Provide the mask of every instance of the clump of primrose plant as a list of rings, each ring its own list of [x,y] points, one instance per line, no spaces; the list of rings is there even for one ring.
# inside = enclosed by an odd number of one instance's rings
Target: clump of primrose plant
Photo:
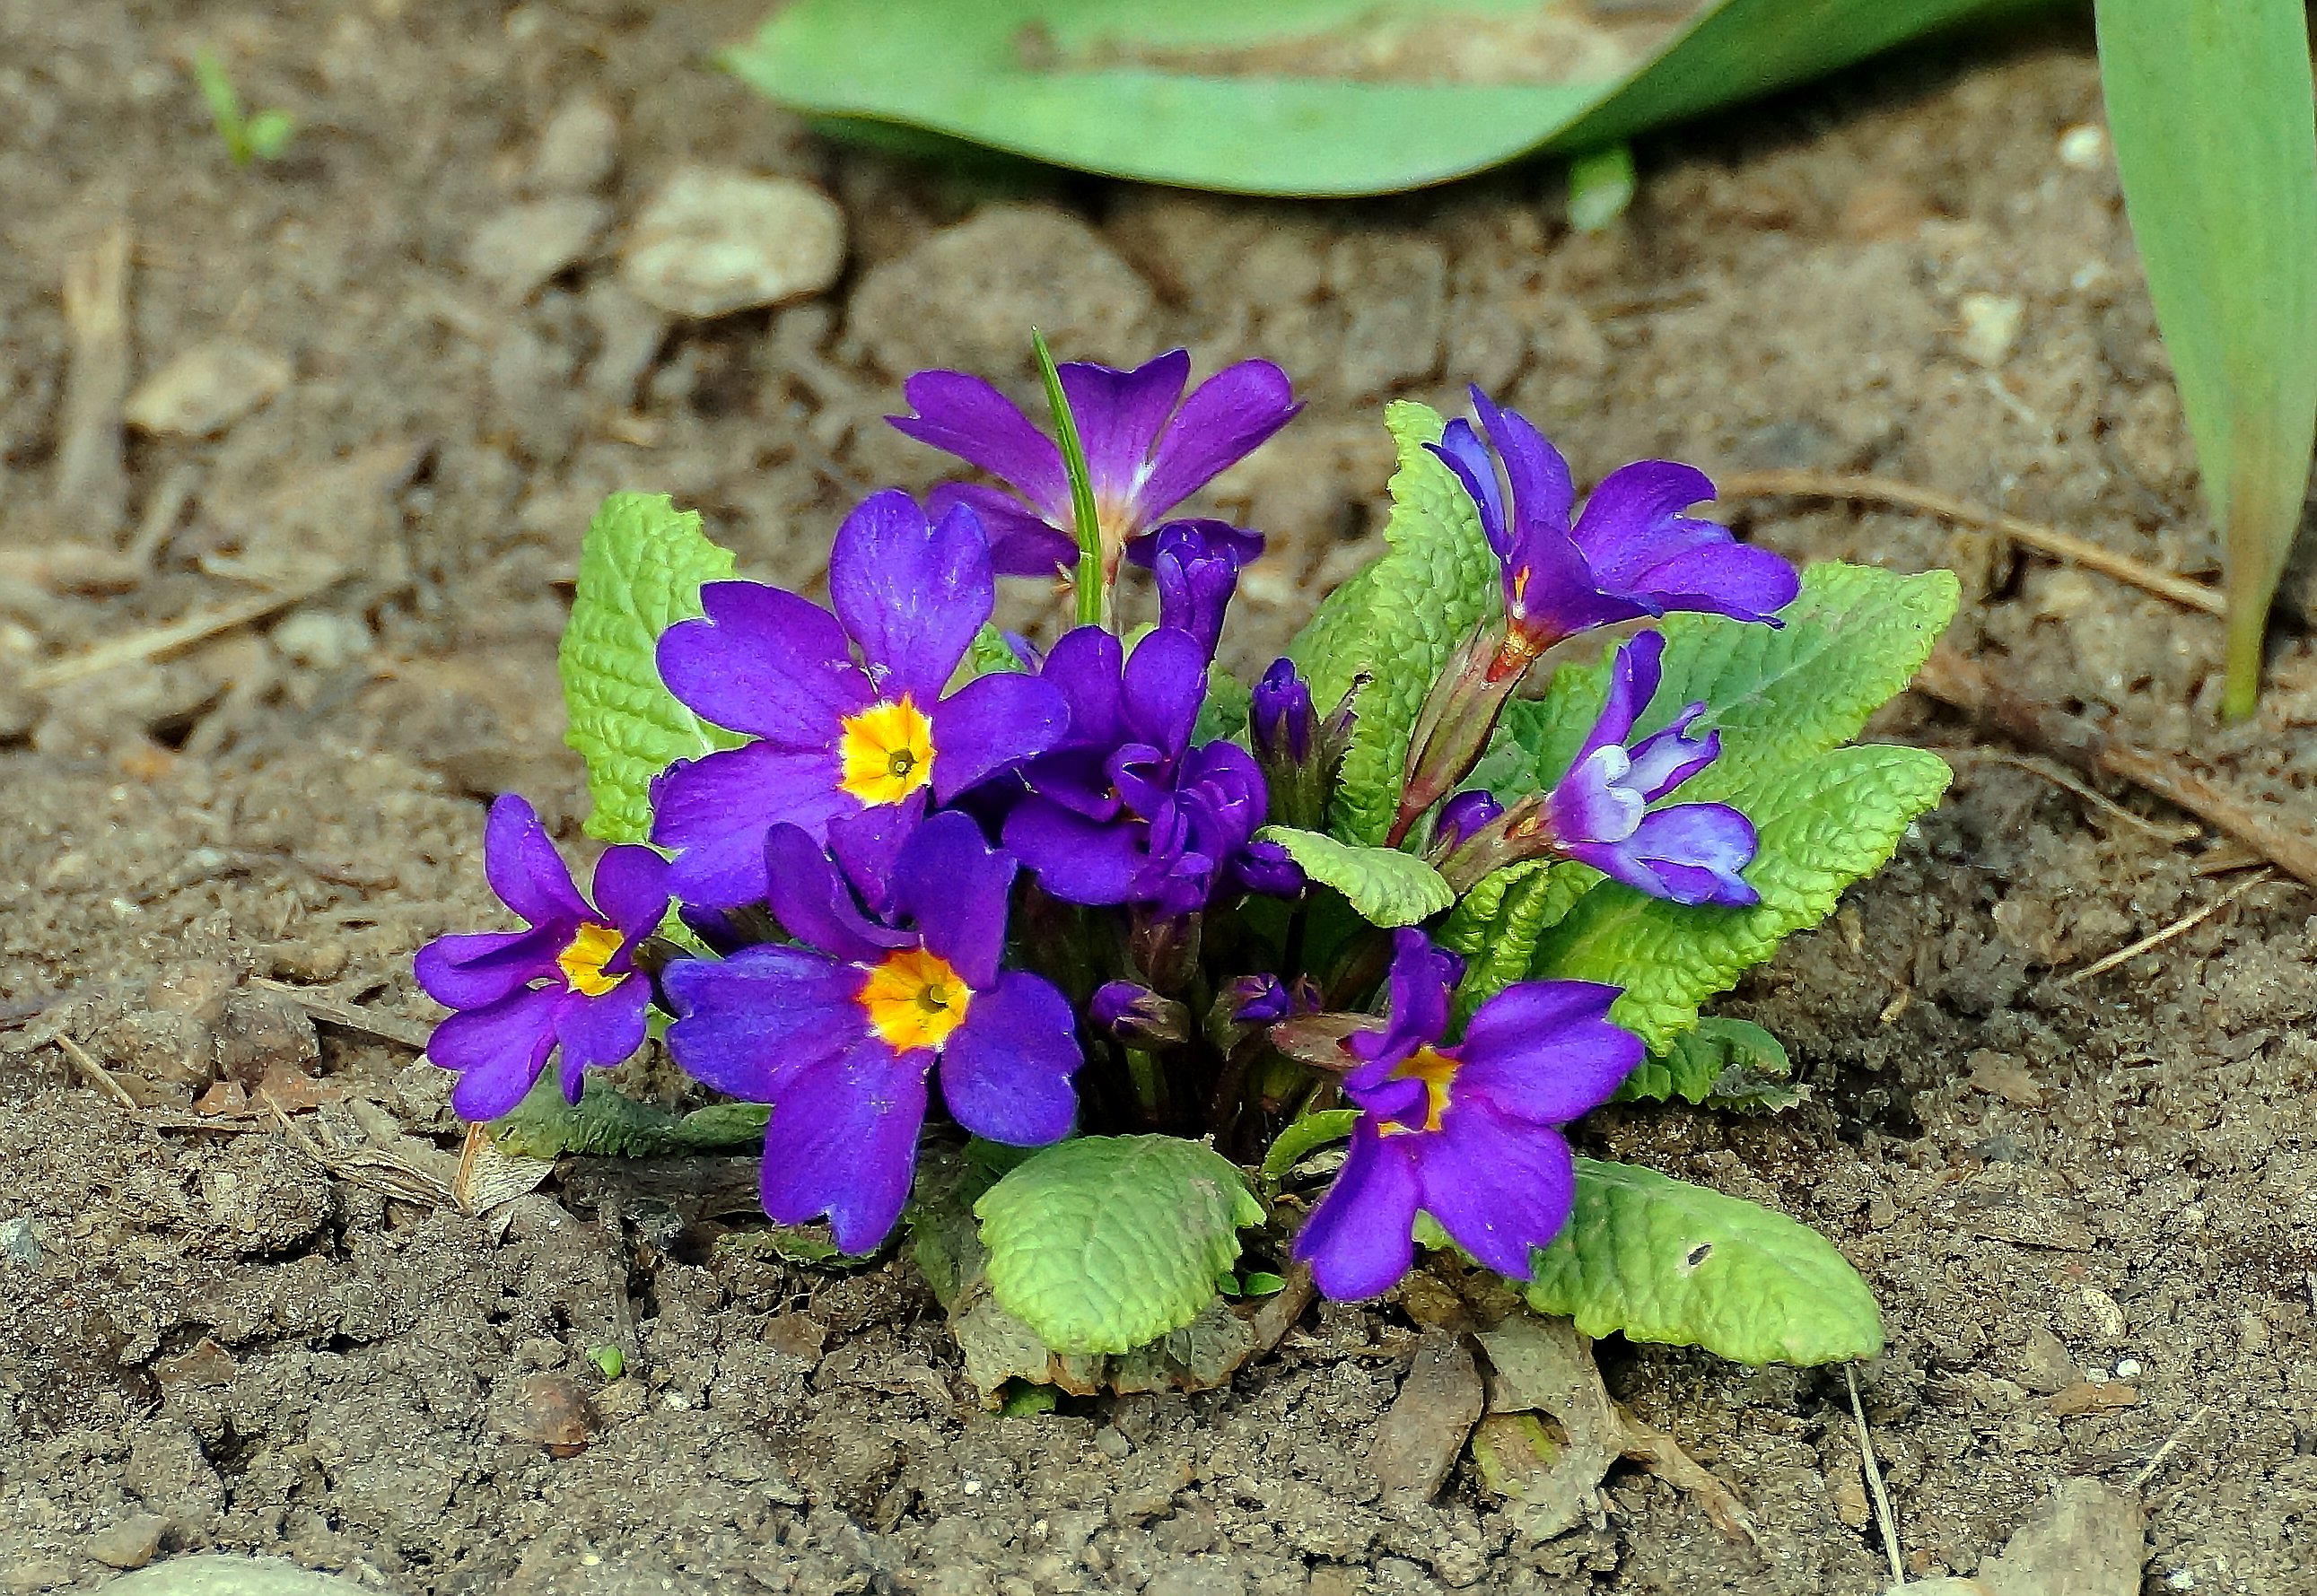
[[[460,1076],[453,1102],[525,1146],[685,1146],[693,1120],[763,1144],[762,1205],[783,1226],[826,1221],[836,1250],[871,1253],[907,1226],[935,1285],[1061,1368],[1096,1355],[1196,1357],[1177,1333],[1293,1262],[1328,1297],[1365,1299],[1393,1288],[1421,1246],[1452,1247],[1589,1334],[1700,1345],[1742,1362],[1831,1362],[1880,1350],[1873,1297],[1823,1237],[1754,1204],[1573,1152],[1568,1129],[1612,1100],[1772,1107],[1798,1096],[1773,1038],[1699,1008],[1881,864],[1947,780],[1932,754],[1850,741],[1921,663],[1956,602],[1951,576],[1788,563],[1691,513],[1713,489],[1692,467],[1651,460],[1614,471],[1579,505],[1569,466],[1534,425],[1473,392],[1479,426],[1402,401],[1384,416],[1399,451],[1385,548],[1249,686],[1214,664],[1234,589],[1264,545],[1257,531],[1168,514],[1295,415],[1288,379],[1266,361],[1236,364],[1191,389],[1180,350],[1131,369],[1052,363],[1046,427],[969,373],[918,373],[895,426],[998,479],[869,497],[835,531],[826,602],[733,575],[733,559],[664,498],[616,495],[590,527],[561,667],[604,853],[589,905],[519,798],[495,806],[484,851],[490,882],[529,930],[445,936],[419,955],[420,981],[452,1009],[430,1052]],[[641,1048],[650,1021],[678,1066],[731,1102],[674,1125],[582,1078]],[[1078,620],[1042,646],[992,627],[998,580],[1067,581]]]

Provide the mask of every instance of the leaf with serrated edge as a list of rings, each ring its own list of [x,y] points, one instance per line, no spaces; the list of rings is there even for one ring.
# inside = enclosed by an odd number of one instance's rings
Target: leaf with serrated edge
[[[1814,924],[1833,910],[1844,887],[1883,865],[1915,817],[1934,806],[1952,778],[1946,762],[1928,751],[1898,746],[1865,745],[1836,750],[1802,767],[1773,773],[1724,796],[1755,821],[1761,848],[1746,875],[1763,900],[1751,909],[1678,905],[1607,880],[1594,888],[1539,939],[1532,977],[1600,980],[1625,987],[1610,1015],[1656,1050],[1692,1023],[1704,999],[1731,985],[1740,972],[1769,956],[1785,935]]]
[[[1791,1060],[1776,1037],[1758,1024],[1730,1017],[1700,1017],[1695,1028],[1673,1037],[1663,1049],[1654,1053],[1619,1086],[1616,1101],[1662,1101],[1674,1096],[1694,1104],[1704,1104],[1727,1095],[1721,1088],[1726,1075],[1748,1083],[1779,1083],[1791,1074]]]
[[[1320,706],[1337,704],[1364,670],[1373,676],[1361,696],[1331,816],[1332,829],[1350,842],[1381,843],[1397,811],[1414,724],[1431,687],[1460,643],[1500,604],[1498,566],[1469,497],[1454,474],[1424,446],[1439,441],[1445,424],[1438,412],[1405,399],[1386,406],[1386,423],[1398,448],[1398,467],[1389,485],[1393,507],[1384,531],[1390,551],[1330,597],[1288,650]]]
[[[655,653],[658,638],[671,624],[702,615],[700,586],[734,575],[733,556],[704,537],[697,512],[677,512],[667,496],[622,493],[607,497],[590,524],[583,545],[576,597],[558,654],[569,723],[566,741],[586,759],[592,808],[585,830],[606,842],[641,842],[649,835],[650,782],[673,762],[737,745],[741,739],[703,722],[675,699],[658,677]]]
[[[1080,1137],[1043,1149],[1012,1170],[974,1204],[988,1253],[987,1275],[996,1302],[1059,1353],[1123,1353],[1187,1324],[1214,1297],[1216,1283],[1239,1256],[1239,1227],[1261,1221],[1265,1212],[1230,1162],[1202,1144],[1163,1136]]]
[[[1602,878],[1599,872],[1578,862],[1532,859],[1507,867],[1482,878],[1444,922],[1436,941],[1467,958],[1466,972],[1455,993],[1455,1012],[1466,1019],[1483,1003],[1525,974],[1543,931],[1558,922]]]
[[[1536,1275],[1521,1291],[1538,1312],[1567,1315],[1590,1338],[1622,1333],[1629,1341],[1696,1346],[1737,1363],[1814,1365],[1875,1357],[1884,1344],[1878,1309],[1865,1282],[1825,1237],[1783,1214],[1643,1168],[1579,1158],[1575,1208],[1563,1233],[1536,1256]]]
[[[1257,833],[1257,840],[1279,843],[1312,879],[1340,891],[1356,911],[1373,924],[1387,929],[1412,925],[1451,906],[1455,896],[1439,872],[1419,858],[1392,849],[1351,845],[1320,834],[1284,826],[1268,826]]]

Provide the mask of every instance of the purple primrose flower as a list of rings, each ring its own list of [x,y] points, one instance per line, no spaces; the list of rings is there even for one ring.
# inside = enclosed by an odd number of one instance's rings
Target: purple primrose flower
[[[1105,552],[1105,581],[1114,572],[1120,551],[1208,481],[1253,451],[1299,411],[1284,373],[1268,361],[1247,360],[1218,372],[1184,397],[1190,356],[1178,348],[1129,371],[1086,362],[1063,362],[1058,372],[1084,448]],[[1060,449],[1015,405],[983,379],[954,370],[928,370],[910,377],[903,390],[916,415],[887,418],[905,434],[956,456],[1006,483],[1013,495],[982,485],[953,484],[936,489],[929,504],[937,510],[962,502],[978,513],[989,535],[995,568],[1000,575],[1048,575],[1077,560],[1069,491]]]
[[[1311,1264],[1320,1290],[1337,1300],[1373,1297],[1395,1285],[1413,1262],[1412,1226],[1418,1209],[1431,1214],[1455,1243],[1484,1266],[1516,1280],[1532,1277],[1534,1251],[1549,1244],[1565,1225],[1575,1198],[1573,1156],[1559,1128],[1606,1101],[1644,1055],[1642,1043],[1606,1017],[1619,988],[1579,980],[1513,984],[1481,1006],[1456,1046],[1442,1045],[1463,961],[1409,928],[1396,932],[1386,1025],[1346,1043],[1359,1065],[1343,1079],[1344,1095],[1361,1110],[1342,1170],[1296,1238],[1293,1253]]]
[[[1051,744],[1065,726],[1066,706],[1051,684],[1024,673],[991,673],[945,694],[946,686],[995,602],[989,549],[971,512],[955,508],[935,524],[905,493],[886,490],[857,507],[837,531],[828,569],[833,613],[786,590],[742,581],[711,583],[701,591],[705,617],[670,627],[658,645],[658,669],[670,691],[702,718],[758,740],[676,764],[655,784],[652,841],[675,851],[671,887],[688,905],[738,906],[766,896],[764,836],[773,824],[792,823],[823,842],[833,821],[869,815],[889,856],[929,796],[940,803]]]
[[[1160,602],[1159,626],[1184,631],[1199,639],[1211,661],[1219,645],[1227,606],[1235,591],[1240,569],[1260,556],[1264,546],[1262,536],[1212,519],[1171,522],[1129,548],[1128,558],[1153,571]]]
[[[838,1247],[853,1254],[872,1250],[890,1230],[907,1201],[928,1099],[927,1077],[938,1064],[943,1097],[956,1122],[975,1135],[1014,1146],[1042,1146],[1068,1133],[1077,1109],[1071,1077],[1082,1060],[1069,1003],[1043,977],[999,968],[1015,860],[989,845],[965,815],[948,811],[927,817],[898,849],[888,891],[890,914],[872,919],[854,898],[859,887],[797,825],[774,825],[767,844],[772,912],[796,943],[752,947],[722,960],[677,960],[664,978],[678,1015],[667,1040],[680,1065],[706,1085],[743,1100],[771,1103],[760,1190],[766,1214],[785,1224],[828,1215]]]
[[[512,1110],[535,1085],[550,1055],[560,1048],[559,1083],[568,1100],[577,1101],[586,1067],[617,1065],[643,1043],[651,983],[632,963],[635,947],[657,930],[668,908],[667,864],[648,847],[618,845],[602,854],[593,879],[597,909],[584,899],[530,804],[509,793],[493,802],[485,834],[485,869],[493,890],[529,927],[524,931],[450,934],[434,939],[417,953],[416,977],[429,995],[455,1012],[435,1028],[426,1051],[433,1062],[460,1074],[451,1097],[456,1112],[471,1122],[495,1119]]]
[[[1195,638],[1167,627],[1151,631],[1125,656],[1118,638],[1098,627],[1078,627],[1059,639],[1048,656],[1043,673],[1069,700],[1070,730],[1058,746],[1023,767],[1028,790],[1004,821],[1003,841],[1053,897],[1082,905],[1152,905],[1162,918],[1194,913],[1228,885],[1266,809],[1266,785],[1251,754],[1226,740],[1191,745],[1193,728],[1206,691],[1207,656]],[[1267,878],[1280,874],[1267,853],[1248,863]]]
[[[1704,703],[1691,703],[1665,728],[1628,746],[1626,742],[1660,682],[1664,638],[1654,631],[1641,633],[1623,646],[1612,663],[1610,687],[1600,716],[1570,769],[1544,800],[1538,822],[1554,849],[1642,892],[1677,903],[1751,906],[1760,896],[1740,874],[1758,852],[1757,831],[1742,812],[1724,803],[1703,802],[1650,807],[1714,761],[1720,753],[1720,732],[1692,738],[1687,729],[1704,710]]]
[[[1535,427],[1518,413],[1499,409],[1476,387],[1470,391],[1489,444],[1462,418],[1450,422],[1434,452],[1456,473],[1478,510],[1482,530],[1500,562],[1508,634],[1490,672],[1491,681],[1524,671],[1529,662],[1562,638],[1605,624],[1675,611],[1699,611],[1775,625],[1774,613],[1795,597],[1800,584],[1792,566],[1773,552],[1736,542],[1725,527],[1679,513],[1714,495],[1711,480],[1693,467],[1659,459],[1631,464],[1610,474],[1597,486],[1572,526],[1573,481],[1566,461]],[[1510,497],[1498,478],[1496,460],[1503,463]]]

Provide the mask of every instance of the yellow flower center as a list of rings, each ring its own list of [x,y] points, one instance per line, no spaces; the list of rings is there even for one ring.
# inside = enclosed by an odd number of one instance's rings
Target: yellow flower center
[[[939,1048],[965,1017],[974,993],[947,961],[922,948],[896,950],[869,972],[856,997],[873,1031],[897,1052]]]
[[[1417,1130],[1438,1131],[1449,1101],[1450,1085],[1462,1062],[1447,1057],[1428,1047],[1422,1048],[1391,1072],[1394,1079],[1419,1079],[1426,1084],[1428,1096],[1426,1120],[1420,1128],[1394,1121],[1387,1121],[1379,1128],[1383,1136]]]
[[[935,753],[929,721],[906,692],[895,700],[881,701],[843,720],[839,745],[842,789],[869,806],[897,804],[930,781]]]
[[[613,927],[592,923],[583,924],[557,959],[572,990],[592,998],[609,993],[627,978],[627,972],[616,975],[607,974],[604,967],[620,950],[622,941],[621,933]]]

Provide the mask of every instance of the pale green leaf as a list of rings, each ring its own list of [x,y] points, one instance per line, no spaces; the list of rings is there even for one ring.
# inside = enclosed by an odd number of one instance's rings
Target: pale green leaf
[[[585,826],[589,834],[608,842],[640,842],[649,835],[650,781],[675,761],[736,745],[741,739],[708,725],[678,702],[661,682],[654,655],[658,638],[672,624],[701,615],[701,585],[733,575],[733,556],[704,537],[697,512],[677,512],[667,496],[622,493],[607,497],[592,522],[584,541],[573,611],[561,639],[559,659],[568,718],[568,743],[586,759],[593,808]]]
[[[1691,1103],[1758,1107],[1782,1106],[1798,1089],[1782,1086],[1793,1069],[1785,1049],[1769,1031],[1749,1021],[1729,1017],[1705,1016],[1643,1061],[1619,1088],[1616,1101],[1663,1101],[1675,1096]]]
[[[1521,861],[1484,877],[1444,921],[1435,941],[1467,959],[1466,972],[1454,995],[1457,1017],[1468,1018],[1481,1004],[1526,973],[1543,930],[1559,921],[1601,877],[1599,872],[1578,862],[1539,859]]]
[[[1615,1333],[1635,1342],[1695,1346],[1742,1365],[1815,1365],[1876,1357],[1883,1343],[1879,1311],[1865,1282],[1825,1237],[1785,1215],[1647,1169],[1579,1158],[1575,1208],[1567,1228],[1536,1257],[1536,1274],[1522,1293],[1538,1312],[1570,1316],[1582,1333],[1597,1339]]]
[[[1481,530],[1476,511],[1454,473],[1425,446],[1440,439],[1445,424],[1438,412],[1404,399],[1388,406],[1385,421],[1398,449],[1398,467],[1389,484],[1393,507],[1384,531],[1389,551],[1326,600],[1289,650],[1319,706],[1337,703],[1363,672],[1373,677],[1355,703],[1356,716],[1330,816],[1332,829],[1350,842],[1381,844],[1397,812],[1412,730],[1430,688],[1462,641],[1500,604],[1498,563]]]
[[[736,1102],[717,1103],[682,1116],[624,1096],[599,1074],[591,1072],[586,1078],[579,1103],[567,1102],[553,1071],[544,1074],[515,1110],[490,1125],[494,1141],[508,1153],[538,1159],[570,1154],[640,1157],[682,1152],[743,1150],[761,1146],[769,1110],[765,1105]]]
[[[1637,192],[1638,178],[1631,146],[1621,144],[1578,156],[1570,165],[1569,217],[1571,227],[1580,232],[1600,232],[1610,227],[1630,206]]]
[[[1373,925],[1390,929],[1411,925],[1452,906],[1454,894],[1436,869],[1415,856],[1389,848],[1355,846],[1320,834],[1284,826],[1266,826],[1257,834],[1257,839],[1280,844],[1313,880],[1341,892],[1355,911]]]
[[[1349,1137],[1362,1112],[1355,1109],[1332,1109],[1305,1114],[1284,1128],[1266,1154],[1259,1171],[1266,1181],[1275,1182],[1284,1178],[1302,1158],[1318,1148]]]
[[[1056,1352],[1068,1355],[1126,1352],[1187,1324],[1214,1299],[1216,1283],[1239,1260],[1239,1227],[1262,1221],[1264,1211],[1230,1161],[1203,1145],[1165,1136],[1075,1138],[1042,1150],[1009,1172],[973,1205],[988,1254],[987,1277],[997,1305]]]

